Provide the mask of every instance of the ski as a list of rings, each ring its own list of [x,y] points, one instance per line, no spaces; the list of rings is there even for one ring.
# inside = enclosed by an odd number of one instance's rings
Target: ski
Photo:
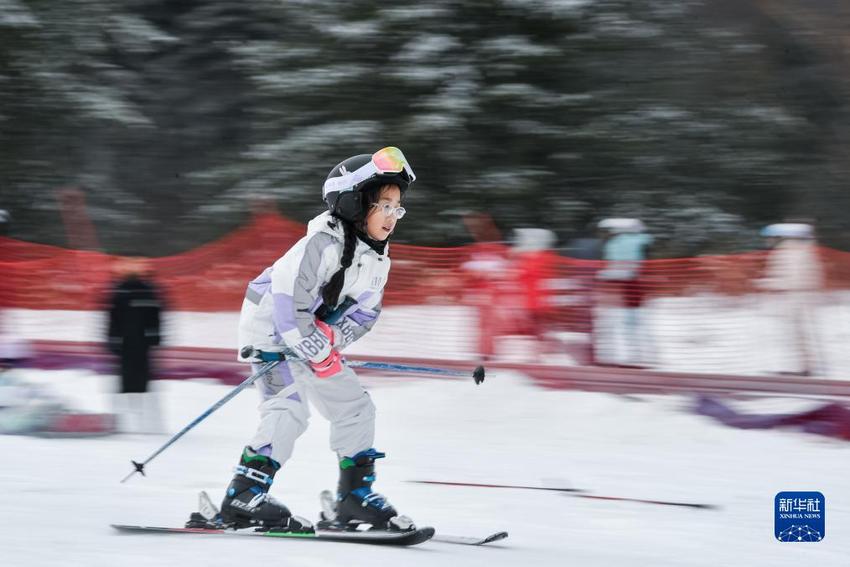
[[[508,532],[504,531],[499,531],[484,537],[479,537],[437,534],[432,537],[432,541],[453,544],[479,546],[498,541],[508,537]],[[333,494],[330,490],[323,490],[320,494],[320,503],[322,510],[320,516],[322,522],[332,522],[336,516],[336,500]]]
[[[435,532],[434,528],[429,527],[417,528],[406,532],[372,531],[345,531],[317,530],[313,532],[288,532],[262,531],[204,528],[184,528],[115,524],[110,524],[113,528],[119,531],[128,533],[193,534],[227,536],[244,536],[302,540],[307,541],[335,542],[392,546],[410,546],[420,544],[432,538]]]
[[[432,541],[437,542],[453,544],[468,545],[478,546],[502,540],[508,537],[508,532],[504,531],[501,531],[482,538],[466,536],[446,535],[437,534],[432,537]]]
[[[299,532],[267,530],[252,528],[235,529],[221,524],[219,511],[206,492],[202,491],[199,495],[199,512],[192,514],[187,527],[171,527],[116,524],[111,524],[112,528],[127,533],[193,534],[231,536],[274,537],[274,538],[381,545],[390,546],[412,546],[431,540],[442,543],[479,546],[502,540],[508,537],[508,532],[502,531],[482,537],[435,534],[435,529],[431,527],[415,528],[410,521],[411,529],[398,531],[380,530],[359,530],[354,526],[345,526],[337,529],[329,525],[335,515],[335,503],[331,491],[323,491],[320,496],[322,507],[322,522],[312,531]]]
[[[243,536],[317,540],[335,542],[398,546],[408,546],[417,545],[426,541],[463,545],[479,546],[499,541],[508,537],[508,531],[497,532],[484,537],[445,535],[436,534],[433,528],[428,527],[400,533],[377,531],[341,531],[321,530],[311,533],[278,532],[204,528],[185,528],[115,524],[111,524],[112,528],[122,532],[137,533],[199,534],[210,535]]]

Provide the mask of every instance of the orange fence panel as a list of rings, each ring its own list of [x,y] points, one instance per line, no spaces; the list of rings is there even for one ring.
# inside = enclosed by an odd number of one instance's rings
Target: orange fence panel
[[[484,243],[452,248],[433,248],[396,244],[391,247],[393,266],[385,296],[385,315],[375,334],[390,342],[397,356],[414,356],[429,348],[435,358],[516,360],[535,363],[612,365],[682,372],[815,374],[842,377],[850,373],[850,357],[843,346],[850,337],[850,253],[813,246],[806,262],[783,265],[773,251],[645,261],[624,272],[612,263],[565,258],[551,251],[520,251],[499,243]],[[182,254],[149,260],[153,277],[163,291],[168,311],[238,312],[247,282],[276,260],[305,233],[305,226],[274,214],[260,214],[246,226],[220,239]],[[73,250],[0,238],[0,307],[24,309],[101,310],[121,258],[97,252]]]

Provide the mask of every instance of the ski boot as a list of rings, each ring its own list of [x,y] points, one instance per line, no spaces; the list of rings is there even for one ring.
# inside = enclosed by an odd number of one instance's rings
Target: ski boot
[[[267,456],[259,454],[249,447],[244,448],[239,464],[235,469],[235,476],[228,487],[215,523],[219,523],[229,528],[236,529],[254,527],[264,531],[289,532],[313,532],[312,524],[305,519],[292,515],[288,508],[267,494],[275,475],[281,464]]]
[[[393,506],[380,494],[372,492],[371,486],[375,479],[374,460],[386,456],[372,448],[340,461],[340,476],[337,494],[335,500],[329,491],[323,491],[322,496],[323,512],[319,527],[329,529],[355,529],[362,524],[369,524],[372,530],[405,531],[416,529],[410,517],[399,515]]]

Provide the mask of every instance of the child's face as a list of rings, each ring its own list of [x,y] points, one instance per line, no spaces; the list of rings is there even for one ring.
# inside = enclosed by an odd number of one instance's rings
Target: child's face
[[[401,206],[401,193],[398,185],[387,185],[382,190],[378,202],[370,208],[366,218],[366,231],[368,236],[374,240],[383,241],[387,239],[393,231],[398,220],[394,214],[385,215],[384,208],[387,206],[394,208]]]

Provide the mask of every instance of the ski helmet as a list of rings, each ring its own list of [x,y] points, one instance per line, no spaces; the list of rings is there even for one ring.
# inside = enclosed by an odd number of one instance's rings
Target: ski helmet
[[[356,155],[345,160],[334,167],[326,178],[323,189],[323,197],[331,213],[351,223],[364,217],[365,207],[363,200],[363,191],[371,187],[389,184],[397,184],[403,195],[416,178],[415,174],[401,151],[394,147],[386,147],[371,155],[367,154]]]

